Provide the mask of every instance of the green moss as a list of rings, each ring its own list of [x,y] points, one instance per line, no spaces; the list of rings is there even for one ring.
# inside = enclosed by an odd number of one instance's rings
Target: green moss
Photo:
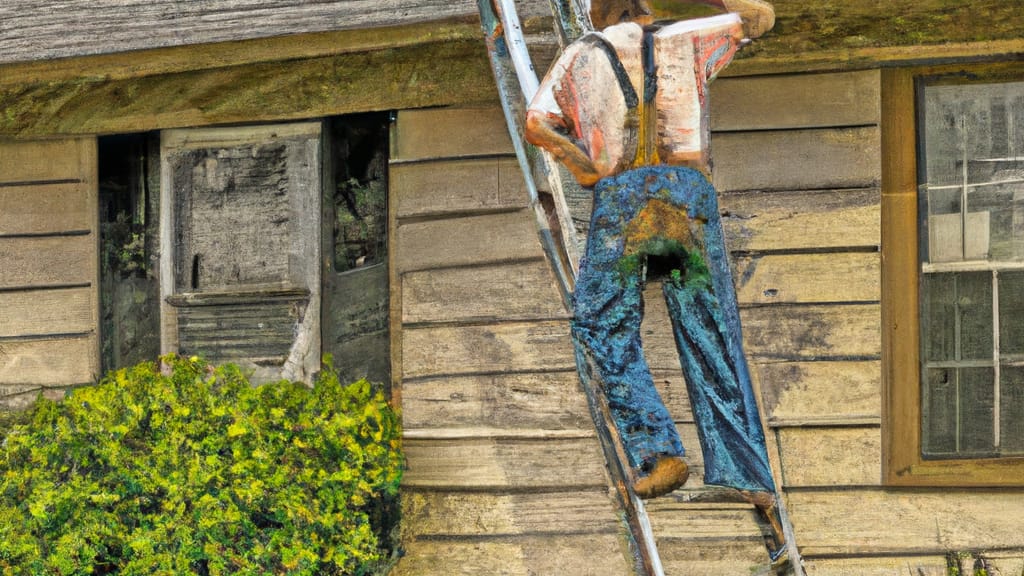
[[[311,389],[289,381],[252,388],[236,366],[212,368],[200,360],[167,356],[165,370],[151,363],[111,373],[98,385],[77,389],[59,404],[40,398],[27,413],[7,422],[0,451],[0,574],[34,574],[212,574],[368,574],[388,560],[385,521],[393,509],[401,473],[399,418],[366,380],[343,386],[329,368]]]

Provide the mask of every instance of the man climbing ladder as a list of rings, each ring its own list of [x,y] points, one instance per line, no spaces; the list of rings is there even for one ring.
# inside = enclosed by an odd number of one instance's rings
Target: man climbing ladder
[[[586,250],[571,298],[573,313],[572,331],[582,370],[594,372],[618,440],[625,449],[632,492],[643,499],[671,492],[685,483],[689,472],[674,421],[654,388],[640,342],[643,272],[648,257],[669,258],[674,270],[664,289],[705,460],[705,483],[735,488],[761,511],[772,526],[771,558],[780,564],[786,548],[756,400],[741,346],[738,313],[711,175],[707,87],[742,45],[768,31],[775,21],[771,5],[761,0],[678,0],[721,7],[733,13],[655,26],[646,0],[593,0],[588,15],[599,32],[587,33],[567,46],[537,90],[522,89],[529,101],[524,132],[527,139],[561,161],[583,186],[594,190],[594,208]],[[506,107],[514,137],[517,130],[512,107]],[[490,42],[493,61],[502,50]],[[509,2],[501,1],[504,10],[515,12]],[[500,90],[503,75],[496,64]]]
[[[777,561],[786,551],[763,433],[742,347],[739,318],[714,190],[710,182],[707,85],[745,43],[769,30],[775,18],[770,5],[759,0],[696,0],[734,13],[656,26],[645,0],[593,0],[589,13],[596,28],[567,47],[541,84],[527,112],[526,139],[554,154],[583,186],[594,189],[594,208],[587,245],[573,292],[573,333],[578,353],[595,367],[617,432],[632,468],[634,493],[648,499],[680,488],[689,476],[683,448],[671,417],[655,389],[640,342],[644,261],[651,256],[671,258],[673,273],[663,287],[705,459],[705,483],[735,487],[767,517],[773,531],[772,558]]]

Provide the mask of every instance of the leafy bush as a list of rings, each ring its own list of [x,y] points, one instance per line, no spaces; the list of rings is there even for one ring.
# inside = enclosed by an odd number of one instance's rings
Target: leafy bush
[[[99,385],[77,389],[58,404],[41,398],[26,413],[0,422],[0,571],[4,574],[65,575],[90,574],[163,575],[366,574],[386,562],[386,520],[393,513],[402,464],[398,417],[365,380],[343,386],[328,368],[312,389],[289,381],[252,388],[236,366],[212,368],[200,360],[166,356],[163,372],[152,362],[111,373]]]

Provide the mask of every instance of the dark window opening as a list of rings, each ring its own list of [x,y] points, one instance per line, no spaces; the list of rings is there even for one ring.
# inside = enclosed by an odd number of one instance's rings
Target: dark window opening
[[[106,371],[153,359],[160,353],[159,286],[157,281],[158,253],[159,190],[158,134],[134,134],[103,137],[98,140],[99,216],[100,238],[100,290],[101,370]]]
[[[335,367],[343,379],[351,380],[365,378],[389,390],[390,374],[389,297],[387,257],[387,172],[390,120],[388,113],[371,113],[333,118],[329,121],[331,177],[325,196],[325,222],[333,223],[326,231],[325,252],[333,253],[333,269],[324,271],[322,343],[324,352],[332,355]]]

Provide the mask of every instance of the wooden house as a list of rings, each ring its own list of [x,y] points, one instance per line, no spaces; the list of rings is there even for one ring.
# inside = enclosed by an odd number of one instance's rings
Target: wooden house
[[[384,380],[403,415],[408,466],[403,485],[403,556],[397,574],[619,575],[641,573],[644,544],[629,527],[576,372],[567,313],[543,250],[501,110],[473,2],[125,1],[66,2],[7,0],[0,9],[0,402],[11,407],[98,379],[102,370],[170,350],[241,362],[263,378],[310,376],[321,354],[330,352],[346,374]],[[1024,8],[1019,1],[777,2],[776,29],[752,46],[712,86],[713,156],[751,370],[759,393],[774,474],[782,489],[803,573],[817,576],[940,575],[953,563],[987,565],[992,575],[1024,573],[1024,384],[1019,356],[1023,215],[1015,207],[1024,190]],[[665,311],[652,284],[643,333],[653,373],[687,444],[694,474],[684,489],[646,503],[652,543],[666,575],[742,575],[765,570],[768,560],[755,510],[732,492],[701,484],[701,457]],[[547,2],[531,0],[519,6],[541,71],[557,52]],[[668,14],[681,9],[667,0],[658,5]]]

